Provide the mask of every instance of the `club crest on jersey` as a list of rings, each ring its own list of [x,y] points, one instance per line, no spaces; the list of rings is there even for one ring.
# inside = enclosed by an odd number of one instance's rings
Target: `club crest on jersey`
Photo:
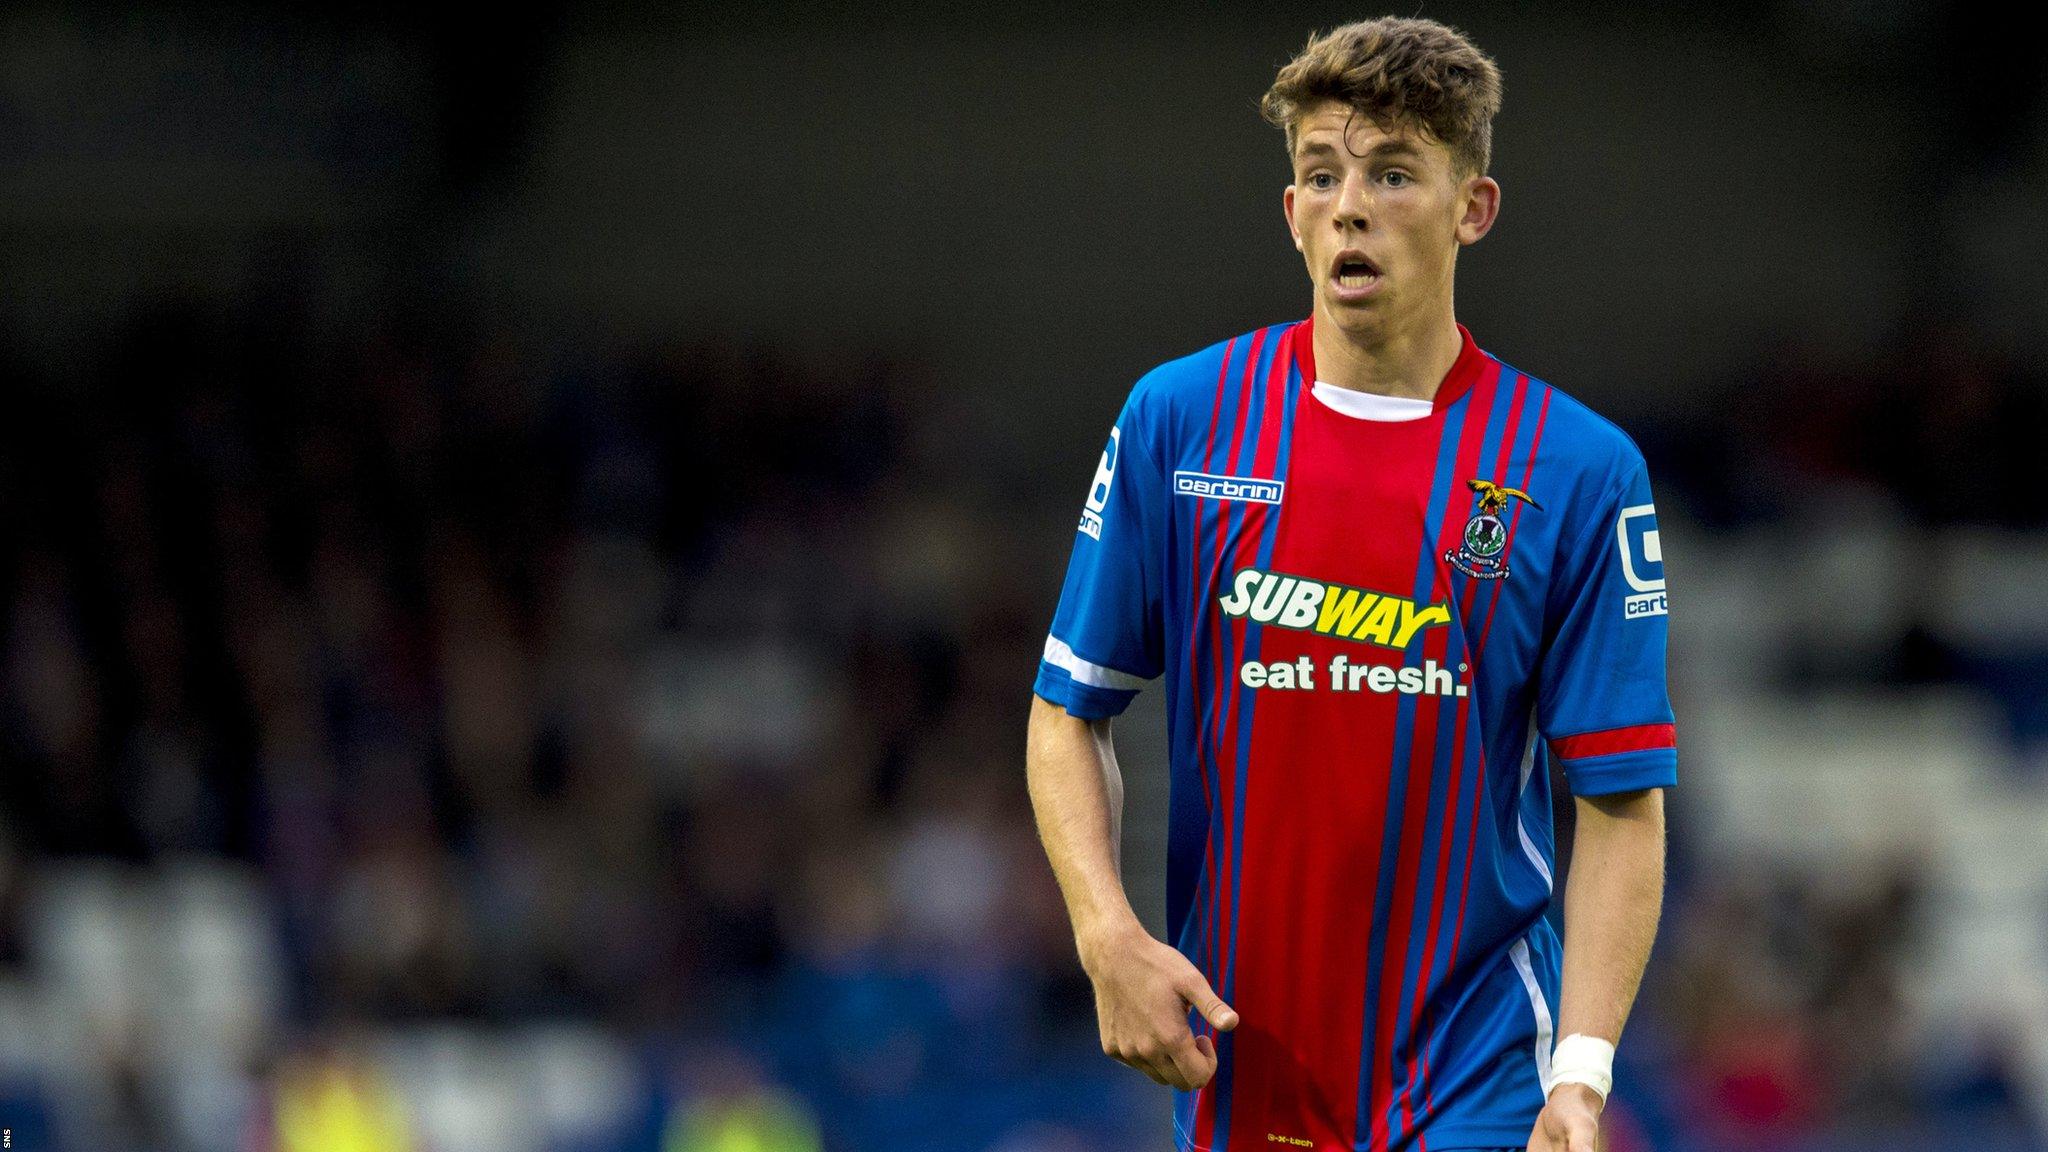
[[[1541,511],[1541,506],[1526,493],[1475,477],[1467,483],[1476,494],[1477,508],[1465,524],[1459,548],[1444,552],[1443,559],[1468,576],[1483,579],[1501,579],[1509,575],[1506,553],[1509,534],[1501,517],[1511,498],[1521,500]]]

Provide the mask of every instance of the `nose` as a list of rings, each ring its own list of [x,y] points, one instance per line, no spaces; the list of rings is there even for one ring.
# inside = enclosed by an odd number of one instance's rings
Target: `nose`
[[[1355,228],[1362,231],[1369,229],[1372,206],[1371,201],[1370,181],[1363,173],[1353,173],[1344,180],[1335,207],[1333,221],[1340,231]]]

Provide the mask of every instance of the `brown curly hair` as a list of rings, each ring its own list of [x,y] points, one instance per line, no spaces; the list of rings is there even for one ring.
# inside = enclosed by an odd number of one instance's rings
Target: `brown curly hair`
[[[1299,118],[1324,101],[1343,102],[1389,132],[1396,125],[1411,126],[1448,148],[1460,174],[1484,174],[1491,159],[1491,122],[1501,107],[1502,83],[1499,67],[1458,30],[1429,19],[1382,17],[1349,24],[1311,36],[1305,49],[1283,68],[1259,105],[1263,118],[1286,131],[1289,155],[1294,154]]]

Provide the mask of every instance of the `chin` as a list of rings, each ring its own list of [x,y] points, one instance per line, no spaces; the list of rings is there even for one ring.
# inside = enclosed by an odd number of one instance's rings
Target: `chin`
[[[1360,304],[1349,304],[1327,300],[1320,312],[1343,331],[1358,335],[1378,334],[1388,325],[1391,314],[1385,299],[1376,299]]]

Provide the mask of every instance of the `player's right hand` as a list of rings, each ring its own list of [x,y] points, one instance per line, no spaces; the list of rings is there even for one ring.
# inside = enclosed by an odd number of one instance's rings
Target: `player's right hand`
[[[1082,950],[1082,960],[1094,987],[1103,1053],[1144,1073],[1155,1081],[1185,1091],[1206,1085],[1217,1069],[1217,1056],[1210,1037],[1193,1035],[1186,1013],[1193,1006],[1218,1032],[1235,1029],[1239,1017],[1213,990],[1205,977],[1180,952],[1135,925]]]

